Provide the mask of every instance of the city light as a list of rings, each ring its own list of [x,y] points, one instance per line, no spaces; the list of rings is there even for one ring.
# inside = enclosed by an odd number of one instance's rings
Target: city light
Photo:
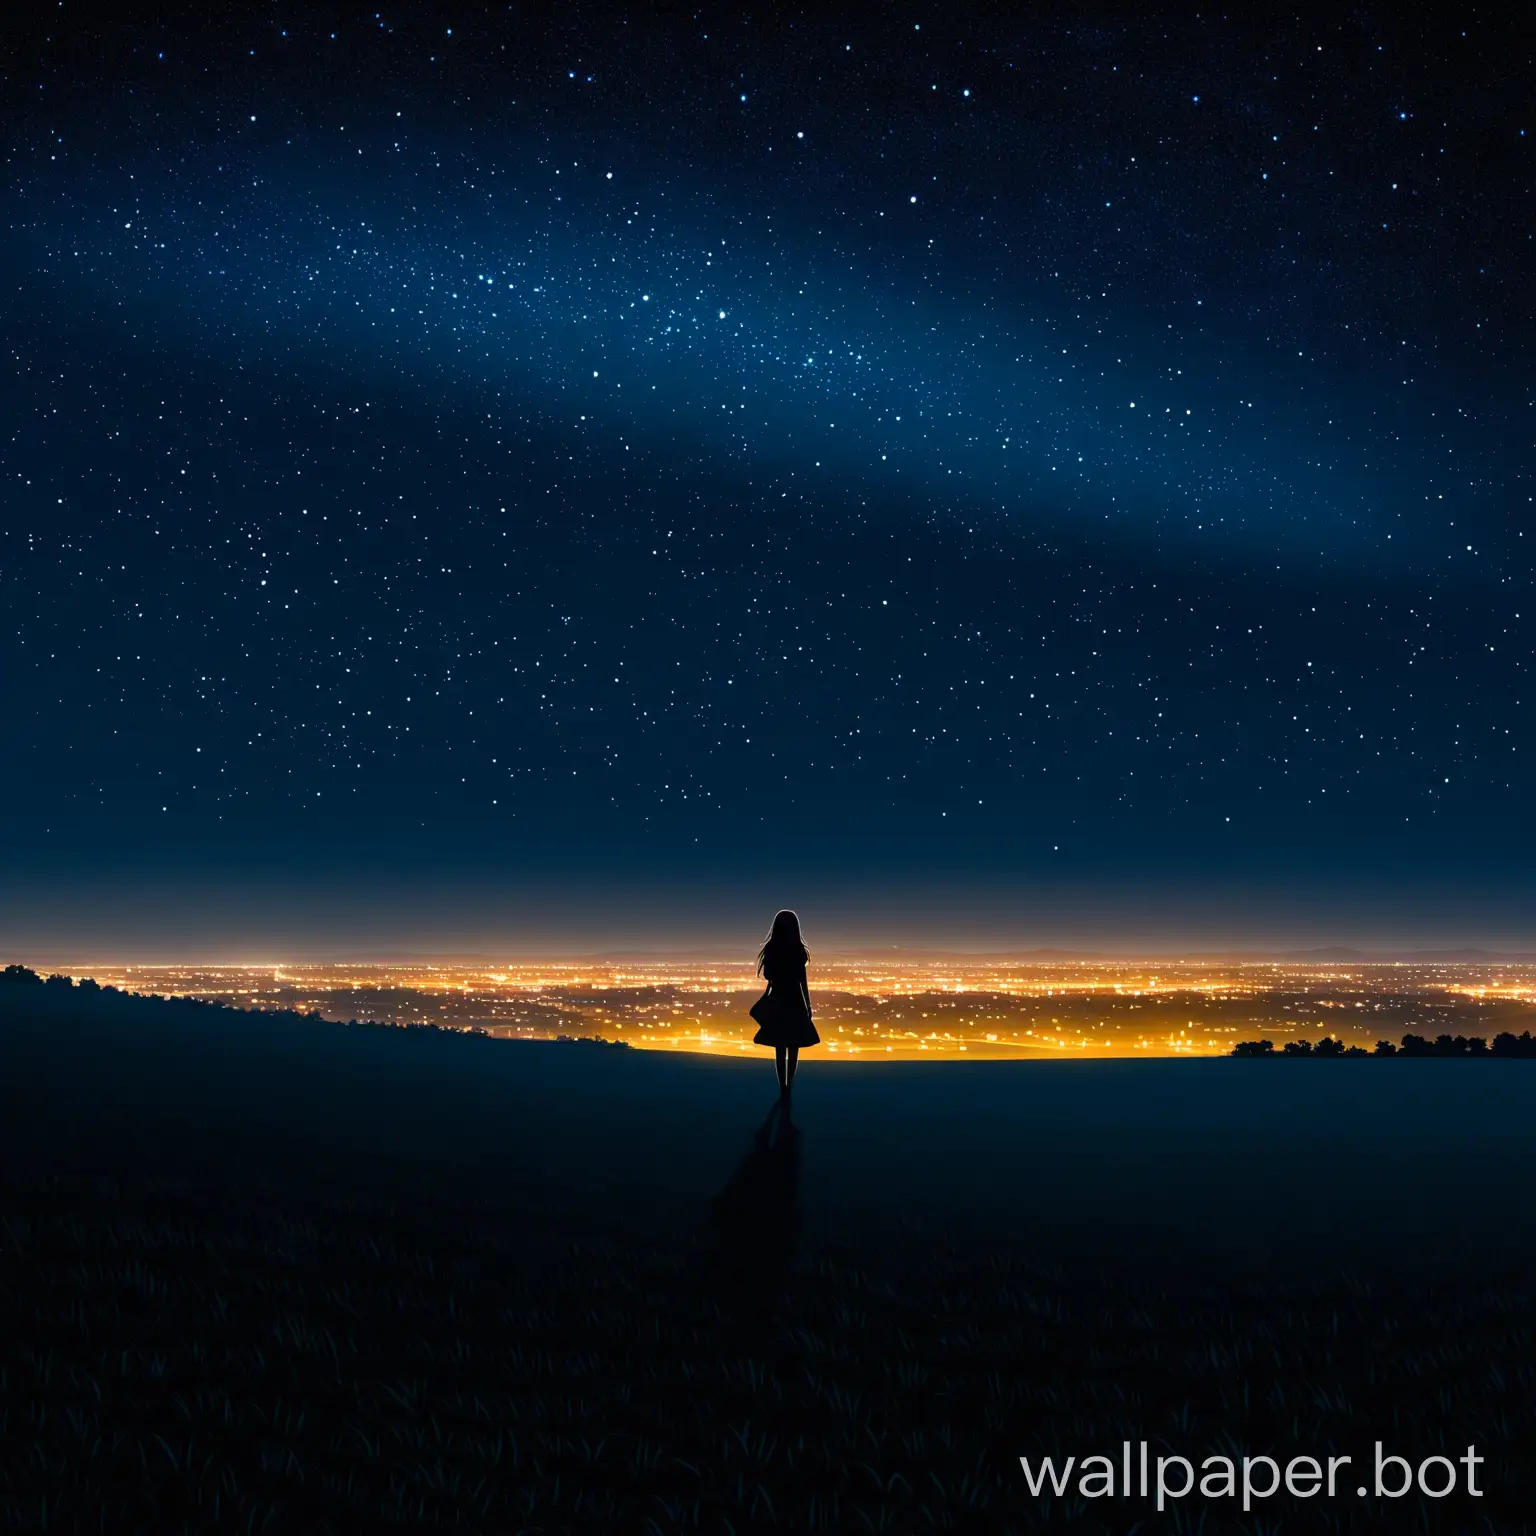
[[[1043,964],[1000,957],[947,957],[941,962],[831,954],[812,958],[812,999],[817,1025],[829,1056],[878,1059],[1047,1059],[1227,1055],[1238,1039],[1332,1037],[1364,1045],[1411,1030],[1429,1034],[1530,1028],[1536,997],[1536,967],[1380,963],[1336,964],[1089,961]],[[749,961],[657,958],[648,962],[495,960],[482,966],[432,964],[73,965],[72,973],[135,992],[203,998],[250,1010],[288,1010],[335,1019],[469,1030],[508,1040],[602,1039],[642,1049],[738,1056],[752,1048],[748,1008],[764,986]]]

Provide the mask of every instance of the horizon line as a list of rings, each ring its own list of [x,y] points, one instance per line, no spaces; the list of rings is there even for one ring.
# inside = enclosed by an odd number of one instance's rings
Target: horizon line
[[[1060,946],[966,948],[894,945],[850,945],[814,949],[811,957],[831,961],[878,961],[920,963],[1160,963],[1203,964],[1340,962],[1366,964],[1495,963],[1536,963],[1536,950],[1505,950],[1473,945],[1389,947],[1385,946],[1319,945],[1282,948],[1239,946],[1205,949],[1079,949]],[[703,963],[745,962],[746,957],[722,946],[683,948],[625,948],[528,951],[513,954],[484,951],[396,949],[343,951],[329,956],[247,957],[184,956],[165,958],[129,958],[62,950],[34,952],[30,962],[24,955],[0,960],[1,964],[93,965],[159,969],[179,966],[242,969],[307,968],[340,965],[439,965],[513,966],[690,962]]]

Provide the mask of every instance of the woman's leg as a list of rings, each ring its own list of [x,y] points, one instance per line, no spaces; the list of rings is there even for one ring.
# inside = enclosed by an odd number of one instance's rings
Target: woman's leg
[[[798,1047],[791,1046],[787,1048],[787,1059],[786,1070],[782,1078],[786,1087],[792,1085],[798,1061]]]
[[[788,1078],[786,1074],[786,1048],[778,1045],[775,1049],[775,1059],[777,1078],[781,1088],[787,1086]]]

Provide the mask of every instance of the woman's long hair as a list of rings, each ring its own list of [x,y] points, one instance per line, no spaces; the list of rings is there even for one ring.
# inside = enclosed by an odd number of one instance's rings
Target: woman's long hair
[[[809,961],[809,952],[803,941],[797,914],[785,908],[776,914],[769,934],[759,952],[756,973],[763,975],[776,969],[782,970],[786,965],[800,965]]]

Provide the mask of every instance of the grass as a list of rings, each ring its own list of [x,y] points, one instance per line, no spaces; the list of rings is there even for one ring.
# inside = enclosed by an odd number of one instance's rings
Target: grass
[[[1531,1270],[1464,1251],[1435,1264],[1339,1265],[1313,1250],[1279,1266],[1148,1257],[1067,1262],[1029,1240],[803,1235],[779,1154],[753,1153],[694,1223],[643,1229],[533,1210],[486,1180],[412,1193],[394,1167],[376,1178],[319,1177],[303,1143],[227,1135],[282,1085],[276,1070],[251,1094],[255,1053],[219,1036],[184,1083],[165,1084],[167,1064],[189,1056],[179,1022],[159,1057],[145,1040],[155,1012],[135,1005],[135,1032],[51,1021],[10,1035],[17,1108],[0,1172],[0,1529],[124,1532],[452,1529],[492,1532],[1133,1532],[1525,1532],[1536,1530],[1536,1367]],[[1269,1500],[1251,1512],[1191,1499],[1160,1518],[1145,1501],[1031,1497],[1017,1458],[1108,1453],[1146,1439],[1155,1455],[1350,1455],[1364,1467],[1376,1440],[1413,1459],[1480,1448],[1484,1498]],[[447,1037],[410,1042],[344,1030],[316,1044],[343,1061],[360,1044],[416,1081],[431,1053],[534,1050]],[[123,1106],[176,1104],[214,1105],[203,1126],[139,1109],[140,1141],[106,1133]],[[282,1046],[285,1073],[307,1048],[298,1033]],[[231,1076],[245,1093],[209,1097]]]
[[[1481,1446],[1487,1497],[1388,1510],[1363,1499],[1305,1506],[1279,1498],[1246,1521],[1211,1508],[1204,1529],[1381,1531],[1407,1513],[1423,1531],[1526,1531],[1536,1485],[1517,1453],[1536,1429],[1528,1277],[1317,1278],[1057,1266],[996,1245],[803,1250],[767,1300],[726,1268],[709,1236],[651,1241],[520,1225],[491,1210],[424,1213],[361,1200],[329,1206],[252,1191],[235,1200],[187,1185],[46,1179],[0,1188],[0,1334],[6,1341],[0,1376],[0,1526],[16,1530],[357,1530],[402,1525],[494,1531],[1128,1531],[1150,1506],[1029,1498],[1016,1458],[1090,1453],[1145,1439],[1178,1454],[1368,1454],[1374,1437],[1411,1456]]]

